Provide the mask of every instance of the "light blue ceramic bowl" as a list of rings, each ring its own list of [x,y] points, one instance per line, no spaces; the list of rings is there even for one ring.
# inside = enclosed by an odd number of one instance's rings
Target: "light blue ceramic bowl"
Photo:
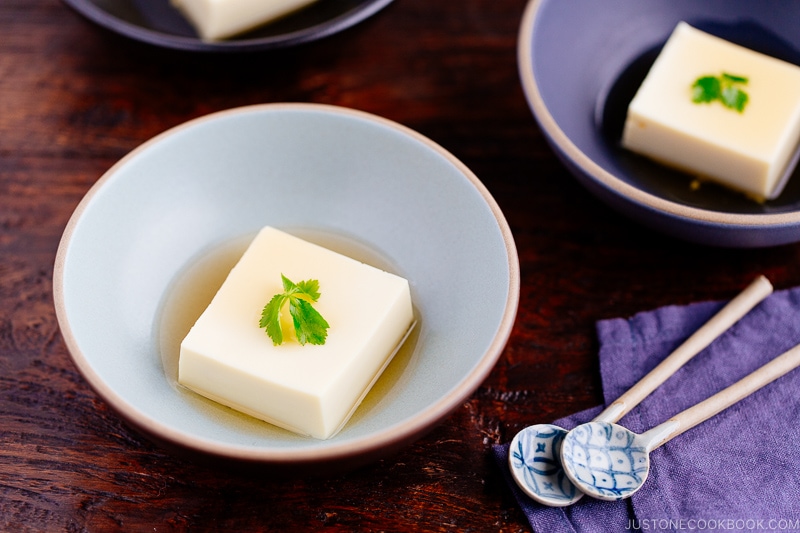
[[[432,141],[396,123],[357,111],[311,104],[271,104],[231,110],[200,118],[162,134],[133,151],[110,169],[86,195],[66,227],[55,265],[54,294],[60,328],[76,365],[97,393],[132,424],[159,441],[219,457],[263,463],[324,469],[352,467],[386,456],[425,433],[463,403],[493,368],[510,334],[519,300],[519,269],[515,246],[505,219],[487,190],[464,165]],[[174,381],[174,365],[180,337],[167,326],[178,285],[218,250],[238,246],[263,225],[271,225],[376,263],[409,279],[419,326],[345,428],[335,437],[325,441],[302,437],[240,414],[181,389]]]
[[[762,247],[800,241],[800,175],[797,171],[780,197],[762,205],[718,187],[705,186],[699,191],[690,190],[688,177],[621,150],[617,142],[626,107],[659,50],[680,20],[723,38],[800,65],[800,3],[784,0],[749,1],[745,0],[533,0],[528,4],[521,24],[518,47],[518,59],[523,88],[536,119],[557,155],[584,186],[612,207],[646,225],[676,237],[700,243],[731,247]]]

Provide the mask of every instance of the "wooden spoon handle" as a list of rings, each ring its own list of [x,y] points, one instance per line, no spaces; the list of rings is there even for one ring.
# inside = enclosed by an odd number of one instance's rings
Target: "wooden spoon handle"
[[[759,276],[743,291],[728,303],[657,366],[594,419],[599,422],[615,422],[620,419],[670,377],[682,366],[745,315],[756,305],[774,291],[771,283],[763,276]]]
[[[648,448],[652,450],[722,411],[799,366],[800,366],[800,344],[797,345],[742,379],[711,397],[679,413],[666,422],[646,432],[643,436],[648,434],[652,435],[651,444]]]

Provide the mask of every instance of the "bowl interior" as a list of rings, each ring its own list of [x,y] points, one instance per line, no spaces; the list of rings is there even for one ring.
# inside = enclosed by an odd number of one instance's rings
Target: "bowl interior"
[[[266,105],[228,111],[190,122],[153,139],[124,158],[98,182],[75,213],[60,248],[56,282],[58,316],[75,361],[100,394],[128,418],[163,437],[206,450],[265,460],[342,453],[373,445],[376,437],[389,441],[436,422],[477,387],[496,361],[509,333],[518,297],[516,254],[506,223],[482,186],[466,168],[438,146],[403,127],[363,113],[316,105]],[[203,262],[232,263],[254,233],[264,225],[273,225],[409,278],[419,325],[347,426],[334,438],[324,441],[301,437],[217,405],[176,386],[169,366],[182,336],[171,329],[170,308],[192,293],[180,288],[183,279],[204,279],[209,298],[225,275],[203,272]]]
[[[722,187],[705,184],[696,192],[689,187],[692,177],[662,166],[622,149],[619,142],[627,106],[661,48],[678,22],[685,21],[698,28],[733,42],[796,64],[800,64],[800,33],[796,31],[800,18],[800,4],[793,2],[769,1],[755,3],[744,0],[711,0],[700,2],[689,0],[663,0],[644,2],[633,0],[609,0],[602,2],[587,0],[541,0],[538,4],[530,43],[533,73],[544,104],[558,126],[576,147],[595,163],[620,180],[652,195],[685,206],[724,213],[743,214],[773,214],[793,212],[800,209],[800,169],[779,198],[760,205]]]
[[[272,22],[227,40],[216,42],[202,42],[193,27],[168,0],[63,0],[79,12],[105,27],[132,38],[161,46],[199,51],[237,51],[276,48],[288,46],[324,37],[353,25],[368,17],[389,4],[393,0],[344,0],[330,1],[322,0]]]

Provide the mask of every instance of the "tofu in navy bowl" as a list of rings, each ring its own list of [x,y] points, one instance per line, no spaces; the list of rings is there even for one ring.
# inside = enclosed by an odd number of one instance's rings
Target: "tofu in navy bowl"
[[[707,245],[744,248],[773,246],[800,241],[800,183],[795,166],[800,134],[800,91],[787,90],[800,79],[800,4],[783,1],[757,3],[742,1],[650,1],[532,0],[526,8],[519,34],[518,59],[523,88],[534,116],[558,157],[584,186],[607,204],[640,223],[671,236]]]

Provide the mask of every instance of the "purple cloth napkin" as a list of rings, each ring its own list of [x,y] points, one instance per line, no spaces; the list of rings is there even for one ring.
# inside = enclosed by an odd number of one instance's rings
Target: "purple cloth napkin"
[[[682,434],[651,453],[651,473],[641,490],[625,501],[607,502],[585,497],[569,508],[552,508],[536,503],[519,490],[507,471],[508,444],[494,446],[493,453],[519,503],[536,532],[661,531],[800,531],[800,367],[712,418]],[[800,342],[800,288],[775,292],[680,370],[619,422],[639,434],[728,386]],[[605,404],[610,404],[648,372],[722,307],[723,302],[705,302],[682,306],[669,306],[629,318],[598,321],[599,353]],[[599,406],[554,422],[567,430],[593,418],[603,409]]]

